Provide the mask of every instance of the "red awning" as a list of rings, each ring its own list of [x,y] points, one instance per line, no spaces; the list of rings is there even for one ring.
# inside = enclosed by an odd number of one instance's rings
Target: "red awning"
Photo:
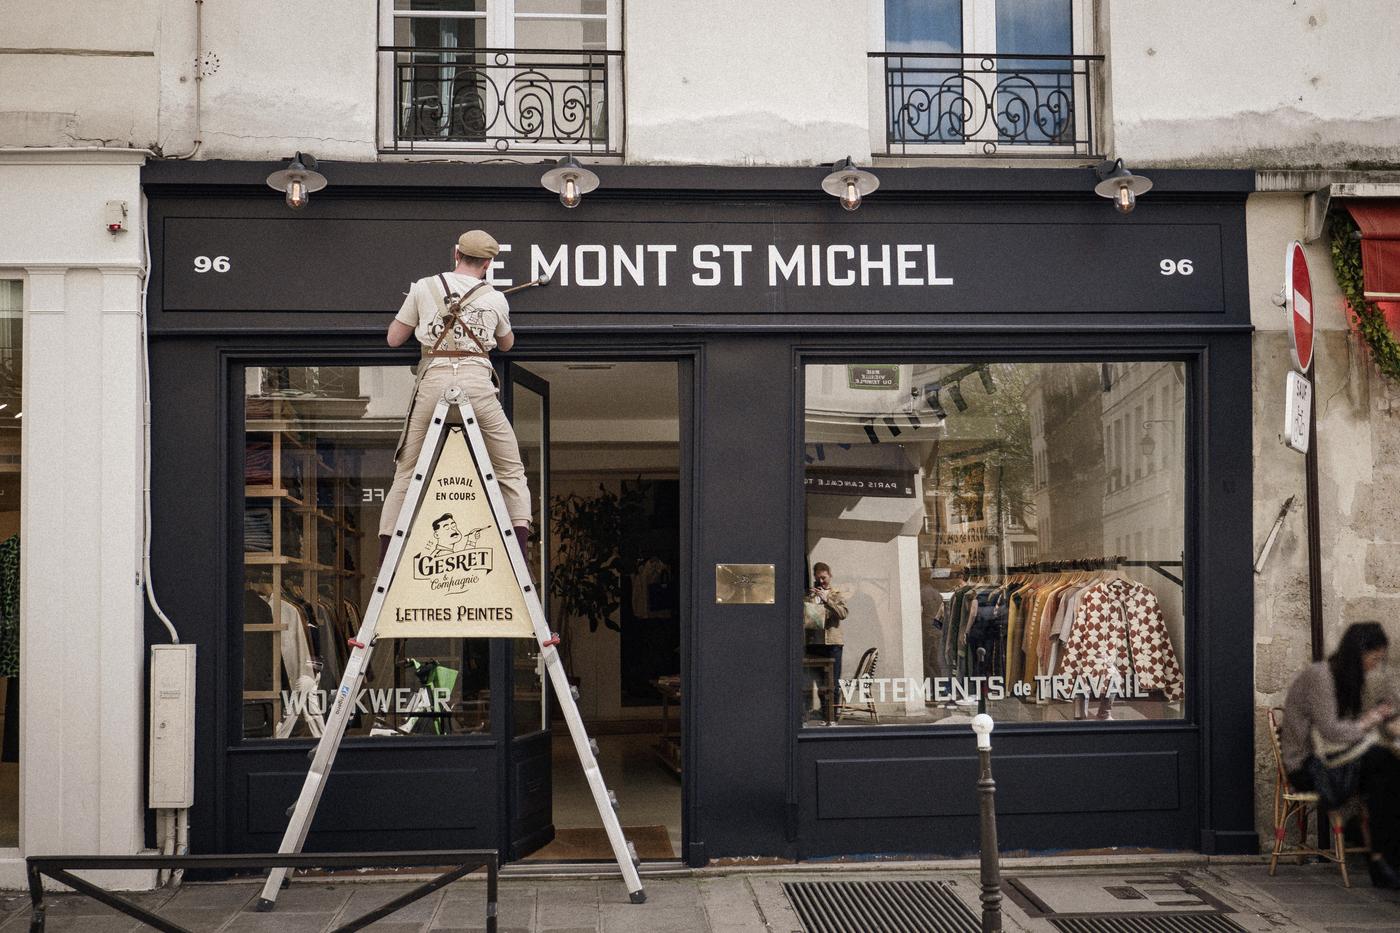
[[[1377,303],[1394,330],[1400,322],[1400,202],[1393,200],[1347,200],[1344,205],[1359,227],[1362,235],[1363,284],[1365,297]]]

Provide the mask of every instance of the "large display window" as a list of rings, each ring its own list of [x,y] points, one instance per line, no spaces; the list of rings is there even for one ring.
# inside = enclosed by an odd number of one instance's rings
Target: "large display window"
[[[1186,367],[1178,361],[1112,362],[823,363],[806,366],[804,438],[807,576],[802,604],[803,650],[800,704],[806,726],[964,724],[983,706],[1000,722],[1041,722],[1181,719],[1186,688],[1187,629],[1184,610],[1186,483]]]
[[[408,366],[249,366],[245,370],[243,557],[243,738],[311,738],[319,736],[369,599],[379,562],[377,529],[384,498],[394,475],[394,455],[414,377]],[[394,640],[374,653],[347,734],[380,737],[435,736],[487,732],[490,712],[489,644],[485,639],[420,638]]]

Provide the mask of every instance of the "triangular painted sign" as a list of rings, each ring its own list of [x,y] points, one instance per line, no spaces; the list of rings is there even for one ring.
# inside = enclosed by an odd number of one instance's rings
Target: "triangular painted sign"
[[[378,636],[393,638],[426,637],[536,637],[523,591],[513,569],[511,549],[515,538],[505,539],[491,505],[488,487],[480,474],[462,424],[448,424],[444,432],[440,450],[420,490],[419,499],[381,613]]]

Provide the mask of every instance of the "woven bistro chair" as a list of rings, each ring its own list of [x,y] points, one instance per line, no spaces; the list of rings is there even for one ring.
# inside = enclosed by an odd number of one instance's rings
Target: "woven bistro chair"
[[[879,720],[878,712],[873,699],[853,704],[842,702],[838,705],[836,716],[837,723],[849,715],[861,714],[869,716],[871,721],[878,724]],[[866,650],[861,656],[852,682],[857,684],[857,690],[862,682],[874,676],[878,662],[878,649],[873,647]]]
[[[1280,729],[1284,709],[1276,707],[1269,710],[1269,738],[1276,769],[1276,779],[1274,797],[1274,840],[1268,874],[1274,877],[1280,856],[1296,856],[1300,865],[1307,856],[1316,856],[1338,864],[1345,887],[1351,887],[1346,859],[1349,852],[1370,852],[1368,847],[1346,848],[1344,833],[1344,819],[1341,811],[1326,812],[1331,835],[1331,846],[1325,850],[1308,844],[1308,817],[1311,810],[1323,814],[1318,793],[1297,791],[1290,784],[1283,764],[1280,741]],[[1296,820],[1299,841],[1293,845],[1287,842],[1287,827],[1290,820]],[[1362,818],[1367,818],[1363,807]]]

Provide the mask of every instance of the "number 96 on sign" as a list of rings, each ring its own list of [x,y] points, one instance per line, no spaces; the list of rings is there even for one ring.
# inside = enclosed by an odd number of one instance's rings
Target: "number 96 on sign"
[[[229,256],[218,256],[212,257],[204,255],[194,257],[194,272],[199,273],[227,273],[230,269],[231,265]]]
[[[1173,259],[1160,259],[1159,266],[1160,274],[1164,276],[1178,275],[1188,276],[1194,273],[1194,261],[1189,258]]]

